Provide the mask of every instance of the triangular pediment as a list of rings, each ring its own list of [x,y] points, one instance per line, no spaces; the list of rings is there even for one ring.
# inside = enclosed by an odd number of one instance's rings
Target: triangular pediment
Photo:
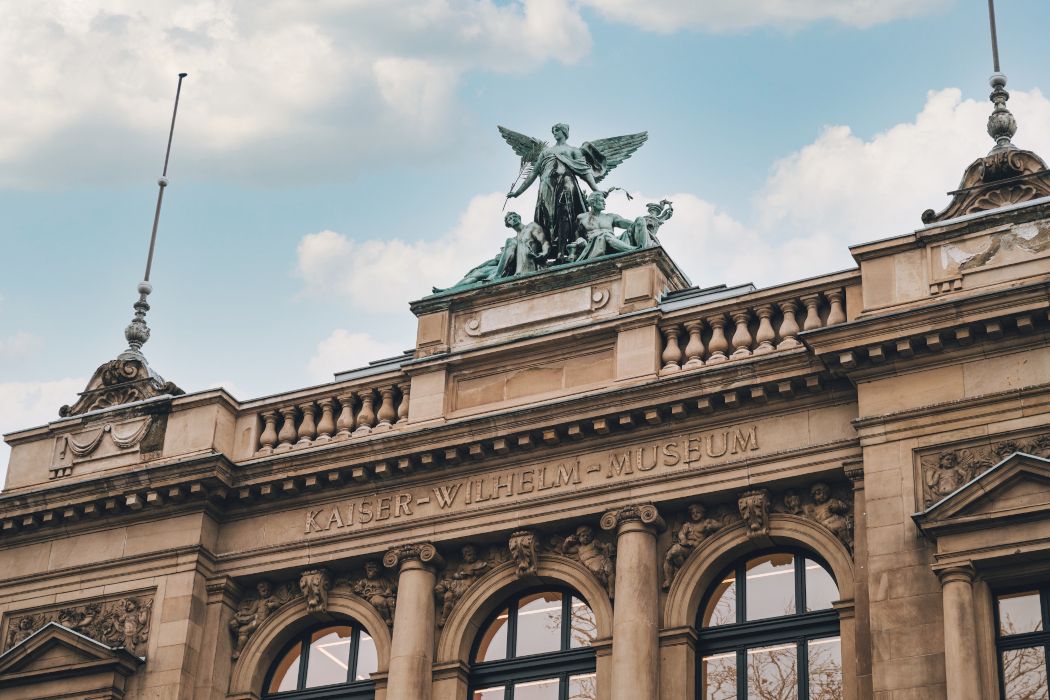
[[[938,529],[948,526],[964,526],[968,524],[987,524],[991,521],[1026,518],[1050,511],[1050,460],[1020,452],[1016,452],[981,474],[916,516],[916,521],[925,529]]]
[[[95,672],[101,669],[110,669],[123,676],[129,675],[144,661],[122,648],[110,647],[55,622],[51,622],[0,656],[0,687],[13,680],[17,679],[23,682],[34,677],[45,678],[57,673],[74,674],[78,671]]]

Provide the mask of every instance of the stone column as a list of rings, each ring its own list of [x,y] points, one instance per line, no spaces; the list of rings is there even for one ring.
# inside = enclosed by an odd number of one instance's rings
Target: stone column
[[[390,700],[431,700],[432,670],[436,624],[434,590],[436,582],[436,569],[444,562],[431,543],[401,545],[390,550],[382,558],[385,567],[399,570],[397,599],[393,629],[386,698]]]
[[[977,647],[973,586],[974,572],[971,566],[963,565],[937,571],[942,588],[945,640],[945,665],[948,697],[954,700],[981,700],[982,694],[979,673],[979,661]]]
[[[611,700],[657,700],[659,688],[658,659],[658,611],[659,589],[656,535],[665,526],[654,505],[628,505],[608,512],[601,519],[602,529],[617,531],[616,600],[614,607]]]

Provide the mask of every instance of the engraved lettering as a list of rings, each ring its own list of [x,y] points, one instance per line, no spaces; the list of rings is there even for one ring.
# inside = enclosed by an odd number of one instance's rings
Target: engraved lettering
[[[631,455],[629,451],[623,453],[618,457],[613,455],[610,459],[609,466],[607,471],[606,478],[612,478],[624,474],[630,474],[634,472],[631,463]]]
[[[352,526],[354,522],[354,516],[355,506],[356,506],[355,502],[350,502],[347,507],[347,517],[345,522],[348,526]]]
[[[721,447],[721,452],[715,453],[714,448],[714,441],[715,435],[708,435],[706,441],[706,452],[709,457],[716,458],[724,456],[728,452],[729,446],[729,433],[724,431],[721,435],[724,444]]]
[[[681,455],[679,451],[679,447],[677,442],[672,442],[664,445],[662,450],[665,466],[674,466],[680,463],[681,459]]]
[[[701,461],[702,456],[701,452],[702,444],[702,439],[698,438],[689,438],[687,442],[687,450],[686,463],[689,464]]]
[[[309,533],[313,531],[322,531],[322,528],[317,524],[316,518],[321,513],[321,509],[310,511],[309,509],[306,513],[306,522],[305,533]]]
[[[508,474],[506,475],[496,475],[494,478],[494,493],[492,497],[495,499],[500,497],[501,490],[506,490],[506,496],[513,496],[513,474]],[[506,481],[504,483],[504,476],[506,477]]]
[[[372,506],[372,502],[369,500],[364,500],[360,502],[359,511],[359,521],[362,523],[368,523],[372,521],[374,516]]]
[[[450,485],[442,485],[434,488],[433,492],[441,509],[447,509],[454,503],[456,496],[461,486],[461,482],[457,482]],[[430,502],[428,497],[426,502]]]
[[[552,488],[556,485],[552,483],[547,483],[547,467],[548,466],[544,465],[537,470],[540,475],[539,484],[537,488],[538,491],[542,491],[547,490]]]
[[[757,430],[757,426],[751,426],[746,435],[739,429],[737,429],[732,450],[733,455],[746,450],[754,451],[758,450]]]
[[[327,524],[324,529],[329,530],[333,525],[337,528],[343,528],[344,524],[339,511],[338,507],[334,507]]]
[[[519,493],[531,493],[534,489],[534,470],[528,469],[521,472],[519,480]]]
[[[416,506],[428,504],[431,502],[431,498],[428,496],[424,497],[418,497],[416,500]]]
[[[601,472],[601,467],[600,463],[592,463],[586,467],[586,471],[588,474],[592,473]]]
[[[391,518],[391,513],[392,497],[388,496],[379,498],[379,502],[378,511],[376,517],[376,522],[381,521]]]
[[[658,449],[655,445],[651,447],[652,453],[652,464],[646,464],[645,454],[650,448],[638,448],[637,453],[637,466],[640,471],[649,471],[653,469],[657,466],[657,453]]]
[[[558,468],[559,472],[556,484],[558,486],[574,484],[578,484],[581,482],[580,471],[580,464],[578,460],[568,467],[563,463],[559,464]]]
[[[396,506],[394,516],[396,518],[402,515],[410,516],[412,513],[410,505],[411,498],[411,494],[404,493],[402,494],[398,494],[396,498]]]

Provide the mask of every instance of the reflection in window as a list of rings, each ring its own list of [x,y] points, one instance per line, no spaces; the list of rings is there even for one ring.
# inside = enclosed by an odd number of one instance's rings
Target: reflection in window
[[[1029,589],[1020,591],[1006,592],[996,596],[997,642],[999,653],[1001,693],[1004,700],[1029,700],[1048,697],[1047,658],[1050,634],[1046,633],[1048,613],[1048,589]]]
[[[699,652],[700,689],[698,695],[701,700],[836,700],[842,697],[841,649],[838,616],[832,605],[838,598],[838,589],[833,577],[819,560],[798,553],[780,551],[752,557],[735,563],[710,589],[701,608]]]
[[[595,684],[595,656],[590,644],[596,636],[596,622],[593,612],[583,600],[567,589],[548,589],[537,591],[527,591],[514,597],[496,612],[477,638],[472,667],[470,699],[478,700],[595,700],[597,696]]]
[[[268,696],[315,688],[333,687],[340,698],[373,698],[375,688],[369,677],[379,666],[374,641],[359,625],[352,623],[326,626],[307,631],[286,648],[271,669],[266,687]]]

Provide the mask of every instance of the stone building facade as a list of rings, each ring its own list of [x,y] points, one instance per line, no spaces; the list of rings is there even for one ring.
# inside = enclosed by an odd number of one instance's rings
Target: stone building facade
[[[1038,157],[1010,146],[973,163],[944,213],[929,212],[916,232],[852,247],[857,268],[775,287],[693,287],[663,249],[654,247],[427,297],[411,305],[419,326],[414,350],[316,386],[241,403],[219,388],[185,395],[132,352],[102,366],[79,399],[50,424],[5,435],[13,453],[0,505],[0,696],[12,700],[35,698],[376,698],[398,700],[792,698],[905,700],[1045,697],[1050,583],[1050,174]]]

